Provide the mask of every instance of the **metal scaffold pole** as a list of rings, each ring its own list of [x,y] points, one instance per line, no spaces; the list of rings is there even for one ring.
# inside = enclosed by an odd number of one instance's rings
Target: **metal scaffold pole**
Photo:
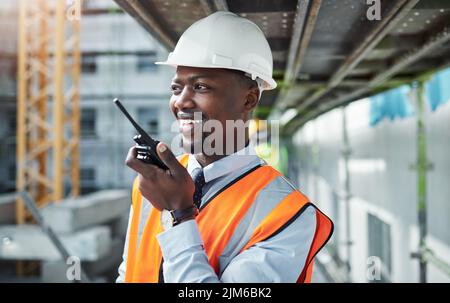
[[[351,237],[350,210],[350,201],[351,197],[350,190],[350,180],[349,163],[351,152],[350,144],[348,134],[347,124],[346,107],[342,107],[342,141],[343,145],[342,148],[341,153],[343,160],[343,193],[342,191],[343,196],[345,211],[345,219],[346,241],[345,243],[346,247],[346,275],[349,283],[351,280],[351,262],[352,258],[351,249],[352,244]]]
[[[418,209],[419,239],[419,252],[421,252],[426,248],[427,222],[426,215],[427,175],[427,171],[429,167],[426,150],[426,139],[425,116],[424,85],[424,81],[419,81],[416,88],[417,112],[417,162],[416,167],[417,171]],[[427,265],[426,260],[420,253],[419,264],[419,279],[421,283],[426,283],[427,279]]]

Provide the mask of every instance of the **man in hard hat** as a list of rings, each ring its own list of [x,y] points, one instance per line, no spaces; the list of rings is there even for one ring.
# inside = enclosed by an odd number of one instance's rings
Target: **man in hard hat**
[[[125,163],[139,174],[133,185],[131,212],[122,263],[119,268],[119,282],[310,282],[314,257],[330,238],[333,226],[331,221],[277,171],[258,157],[249,143],[247,126],[237,130],[245,135],[242,145],[232,138],[236,131],[223,128],[224,146],[215,153],[206,152],[204,146],[209,132],[201,127],[212,120],[223,126],[229,121],[248,122],[264,90],[275,89],[276,83],[272,77],[273,60],[269,44],[260,29],[252,22],[229,12],[217,12],[191,25],[183,34],[174,50],[162,64],[174,66],[176,70],[171,86],[170,108],[180,124],[183,146],[187,153],[177,159],[165,144],[160,143],[157,148],[158,155],[170,170],[164,170],[136,159],[135,147],[131,147]],[[200,137],[193,134],[200,129]]]

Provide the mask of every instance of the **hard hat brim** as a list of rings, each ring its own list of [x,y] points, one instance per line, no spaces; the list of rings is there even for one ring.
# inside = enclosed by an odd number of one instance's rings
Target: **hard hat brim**
[[[215,65],[208,65],[185,63],[176,63],[168,61],[159,61],[154,63],[157,65],[163,65],[175,67],[180,66],[194,67],[203,68],[219,68],[224,69],[239,70],[244,72],[248,72],[248,71],[240,69],[234,67]],[[265,83],[263,90],[270,90],[274,89],[278,86],[277,85],[276,81],[272,78],[267,79],[269,78],[262,76],[264,75],[255,75],[264,81]]]

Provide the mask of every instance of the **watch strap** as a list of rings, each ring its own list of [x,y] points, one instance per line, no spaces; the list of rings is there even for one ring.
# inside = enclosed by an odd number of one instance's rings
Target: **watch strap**
[[[191,217],[196,217],[198,214],[198,209],[197,207],[193,205],[193,206],[183,209],[175,210],[171,210],[170,212],[174,220],[173,225],[174,226],[176,225],[186,218]]]

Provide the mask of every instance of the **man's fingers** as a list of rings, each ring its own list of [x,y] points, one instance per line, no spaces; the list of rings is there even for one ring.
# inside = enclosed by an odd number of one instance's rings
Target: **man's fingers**
[[[181,170],[179,169],[184,169],[183,167],[176,158],[173,154],[172,152],[164,143],[160,142],[157,146],[157,151],[158,155],[163,162],[164,162],[171,172],[171,173],[176,174]]]
[[[149,181],[141,175],[140,174],[138,175],[139,179],[139,186],[138,188],[142,195],[145,197],[151,196],[152,188],[152,184],[148,184]],[[149,201],[154,207],[160,211],[164,208],[157,200],[153,200]]]
[[[137,172],[145,178],[150,178],[150,179],[154,177],[158,168],[155,166],[151,164],[147,164],[136,158],[137,155],[136,146],[132,146],[129,151],[125,162],[127,166],[131,168],[135,171]]]
[[[138,161],[139,161],[136,157],[137,155],[136,146],[134,146],[130,148],[127,155],[125,163],[126,165],[134,170],[136,170],[137,167],[138,169]]]

